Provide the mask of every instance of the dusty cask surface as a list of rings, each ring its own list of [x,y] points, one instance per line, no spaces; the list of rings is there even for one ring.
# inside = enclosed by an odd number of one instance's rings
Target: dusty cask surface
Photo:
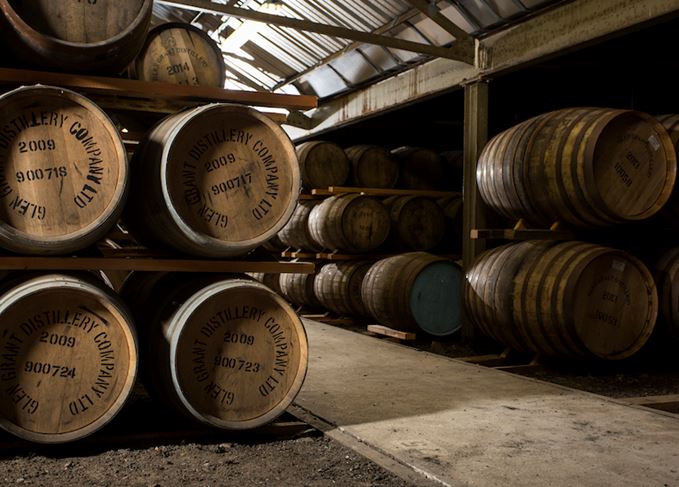
[[[225,66],[223,56],[215,41],[208,36],[204,31],[190,24],[176,23],[168,23],[156,27],[149,32],[147,39],[141,51],[135,60],[134,65],[135,77],[140,80],[162,82],[183,85],[223,87],[225,80]]]
[[[374,250],[386,241],[390,228],[390,220],[388,211],[382,202],[372,197],[356,194],[347,194],[328,198],[312,209],[309,218],[309,231],[312,239],[320,244],[324,249],[352,252],[358,252]]]
[[[663,327],[667,333],[676,339],[679,339],[679,248],[675,247],[666,251],[655,264],[655,278],[658,291],[660,306],[660,315]]]
[[[241,255],[269,240],[285,225],[295,209],[300,188],[299,169],[293,145],[284,131],[267,117],[248,107],[228,104],[212,104],[172,115],[156,125],[142,142],[134,157],[131,201],[127,208],[126,217],[134,233],[148,240],[164,243],[186,253],[209,257],[224,257]]]
[[[51,274],[29,279],[3,293],[0,301],[0,426],[21,438],[40,443],[58,443],[76,440],[92,433],[108,423],[122,407],[134,384],[137,366],[137,346],[131,316],[121,301],[103,286],[94,284],[90,278]]]
[[[144,375],[151,392],[178,412],[206,424],[226,429],[248,429],[267,423],[283,412],[292,401],[301,387],[305,376],[308,357],[306,335],[300,319],[285,301],[261,283],[239,276],[166,276],[138,275],[124,292],[159,299],[156,311],[143,311],[143,301],[137,300],[133,308],[149,328],[142,341],[142,352],[149,369]]]
[[[279,285],[282,295],[286,297],[290,302],[298,306],[304,306],[318,309],[321,305],[314,292],[314,283],[316,278],[316,274],[283,273],[279,277]]]
[[[397,247],[404,247],[410,250],[416,250],[423,251],[430,250],[440,244],[444,236],[446,223],[444,212],[436,202],[428,198],[416,196],[389,197],[383,201],[390,213],[391,223],[390,242]]]
[[[310,232],[308,223],[310,214],[314,207],[321,203],[319,200],[302,200],[298,202],[295,210],[287,224],[278,232],[278,237],[285,247],[290,247],[294,249],[312,250],[320,250],[321,246],[313,238]]]
[[[341,186],[345,184],[349,176],[350,170],[350,165],[349,160],[343,149],[336,144],[328,141],[310,141],[298,145],[296,149],[300,164],[302,183],[305,188],[320,188],[332,186]]]
[[[117,130],[106,114],[88,99],[71,91],[53,87],[34,86],[20,88],[0,96],[0,246],[15,252],[42,254],[67,252],[86,247],[103,236],[118,219],[127,193],[128,171],[126,152]]]
[[[397,184],[399,175],[399,166],[395,159],[391,157],[390,153],[387,148],[371,145],[357,145],[345,149],[345,152],[349,158],[351,165],[352,184],[357,187],[374,188],[393,188]]]
[[[331,263],[323,265],[316,275],[314,281],[314,293],[319,302],[326,308],[341,315],[360,316],[367,316],[368,314],[361,296],[361,288],[364,278],[371,266],[372,262],[342,262],[340,263]]]
[[[392,156],[399,162],[399,178],[398,187],[419,190],[436,190],[442,188],[445,174],[442,160],[439,154],[432,150],[418,147],[400,147],[391,151]]]
[[[509,218],[524,218],[547,226],[557,220],[584,227],[602,226],[648,218],[659,211],[670,197],[676,176],[676,156],[671,137],[659,122],[648,115],[636,111],[590,108],[572,108],[546,113],[513,127],[491,139],[480,156],[477,172],[480,193],[488,205]]]
[[[0,0],[2,35],[8,45],[13,47],[17,56],[28,65],[73,71],[95,71],[116,72],[122,70],[135,56],[143,44],[152,13],[153,0],[97,0],[75,1],[35,0],[30,1],[14,0]]]

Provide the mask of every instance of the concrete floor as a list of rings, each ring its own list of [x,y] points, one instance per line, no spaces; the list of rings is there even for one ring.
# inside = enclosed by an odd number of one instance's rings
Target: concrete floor
[[[309,371],[304,385],[295,402],[300,407],[333,426],[335,436],[343,435],[389,459],[412,474],[411,480],[420,478],[451,486],[679,486],[679,419],[668,414],[621,404],[593,394],[584,393],[439,356],[319,323],[305,320],[310,346]]]

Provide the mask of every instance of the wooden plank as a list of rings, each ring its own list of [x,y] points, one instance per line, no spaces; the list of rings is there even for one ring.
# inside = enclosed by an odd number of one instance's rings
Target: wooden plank
[[[564,230],[536,229],[472,229],[470,232],[470,238],[475,240],[484,239],[528,240],[535,239],[540,240],[571,240],[575,239],[575,233]]]
[[[438,198],[454,196],[460,196],[460,192],[418,190],[397,189],[375,188],[341,187],[339,186],[333,186],[326,188],[316,188],[311,190],[311,194],[317,196],[327,196],[343,194],[362,194],[374,196],[422,196],[434,198]]]
[[[372,324],[367,326],[368,331],[376,334],[386,336],[392,338],[396,338],[402,340],[411,341],[416,339],[416,334],[411,332],[406,332],[398,330],[395,330],[385,326]]]
[[[451,47],[442,47],[410,41],[404,39],[314,22],[307,20],[270,14],[250,9],[246,9],[214,3],[208,0],[156,0],[157,3],[175,7],[216,14],[233,16],[253,21],[305,31],[372,44],[444,58],[461,61],[470,65],[474,64],[474,49],[469,48],[474,45],[467,42],[454,43]]]
[[[107,257],[102,258],[80,257],[64,257],[4,256],[0,259],[0,269],[9,270],[87,270],[96,269],[105,270],[191,272],[239,273],[248,272],[313,274],[315,270],[315,264],[306,262],[274,262],[210,260],[132,258]]]
[[[85,91],[91,93],[110,95],[116,95],[122,98],[138,98],[200,101],[201,102],[224,102],[239,103],[252,106],[275,107],[297,110],[307,110],[317,106],[317,97],[305,95],[293,95],[232,90],[203,86],[186,86],[155,82],[149,82],[117,78],[110,78],[4,68],[0,68],[0,83],[17,85],[24,84],[45,84]]]
[[[629,397],[621,398],[621,400],[630,404],[640,405],[663,404],[668,404],[679,403],[679,394],[668,394],[664,395],[657,395],[647,396]]]
[[[285,251],[281,252],[281,257],[286,258],[291,258],[295,259],[299,258],[308,259],[312,259],[316,257],[315,253],[298,250],[299,251]]]

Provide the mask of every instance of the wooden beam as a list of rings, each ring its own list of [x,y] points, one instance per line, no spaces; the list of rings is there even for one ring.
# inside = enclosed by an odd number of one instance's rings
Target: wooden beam
[[[441,13],[436,4],[425,0],[406,0],[412,5],[446,31],[455,37],[456,42],[461,42],[467,44],[473,51],[474,42],[472,37],[462,29]]]
[[[45,84],[85,91],[91,93],[118,96],[122,98],[136,98],[201,101],[205,103],[214,102],[224,102],[239,103],[252,106],[277,107],[298,110],[307,110],[317,106],[317,97],[305,95],[294,95],[232,90],[202,86],[187,86],[156,82],[149,82],[117,78],[110,78],[4,68],[0,68],[0,85]]]
[[[454,45],[450,47],[442,47],[410,41],[403,39],[381,35],[293,18],[270,14],[253,10],[213,3],[208,0],[156,0],[157,3],[180,8],[242,18],[248,20],[300,30],[372,44],[444,58],[457,60],[469,64],[474,64],[474,51],[470,50],[468,45]]]
[[[477,187],[476,172],[478,158],[488,139],[488,83],[481,81],[465,86],[464,122],[463,215],[463,270],[469,270],[475,258],[484,248],[485,242],[481,240],[471,240],[470,235],[472,228],[485,228],[487,211]],[[477,332],[469,319],[463,319],[462,336],[469,340],[473,340]]]
[[[298,262],[262,262],[248,261],[176,259],[137,258],[107,257],[101,258],[79,257],[68,257],[2,256],[0,260],[0,269],[7,270],[89,270],[93,269],[108,270],[180,272],[206,272],[229,273],[257,272],[276,273],[293,273],[312,274],[315,270],[314,263]]]

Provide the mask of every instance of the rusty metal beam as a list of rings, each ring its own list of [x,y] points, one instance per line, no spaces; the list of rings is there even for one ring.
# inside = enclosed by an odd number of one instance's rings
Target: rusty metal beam
[[[473,52],[469,49],[467,44],[461,43],[455,43],[450,47],[442,47],[405,40],[400,38],[381,35],[293,18],[270,14],[248,9],[244,9],[222,4],[215,4],[208,0],[156,0],[157,3],[184,9],[199,11],[221,15],[229,15],[253,21],[286,27],[304,31],[314,32],[319,34],[348,39],[438,57],[456,60],[470,64],[474,61]]]
[[[425,0],[406,0],[412,5],[446,31],[456,38],[456,42],[461,42],[467,44],[472,50],[474,44],[471,36],[441,13],[436,4]]]

